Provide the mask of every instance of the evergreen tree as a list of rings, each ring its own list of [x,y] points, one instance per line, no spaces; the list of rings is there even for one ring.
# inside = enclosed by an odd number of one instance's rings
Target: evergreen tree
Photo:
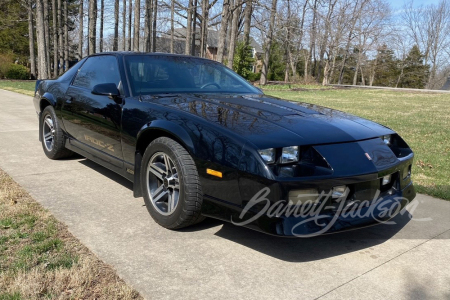
[[[424,55],[420,51],[420,50],[416,44],[409,52],[404,62],[405,66],[403,71],[403,75],[399,83],[399,87],[404,88],[416,88],[421,89],[425,88],[427,82],[430,66],[424,64]]]
[[[398,60],[395,58],[394,51],[388,48],[387,45],[383,45],[378,51],[377,56],[377,63],[375,67],[375,76],[374,85],[381,86],[395,87],[397,81],[400,74],[400,70],[398,67]]]
[[[233,63],[233,70],[244,78],[249,79],[248,77],[252,72],[252,68],[255,60],[254,60],[251,46],[247,45],[242,41],[243,42],[238,42],[235,51]]]

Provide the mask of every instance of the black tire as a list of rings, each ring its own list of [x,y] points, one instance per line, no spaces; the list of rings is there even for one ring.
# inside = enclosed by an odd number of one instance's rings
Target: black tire
[[[41,121],[40,123],[42,128],[40,129],[41,135],[42,145],[44,152],[48,158],[55,160],[72,156],[73,152],[65,148],[65,138],[57,118],[53,106],[48,106],[41,112]],[[51,144],[46,138],[49,133],[52,140]],[[48,117],[50,119],[52,124],[52,129],[47,121]]]
[[[150,143],[143,156],[141,167],[141,183],[144,200],[147,208],[153,219],[160,225],[168,229],[180,229],[198,223],[205,218],[201,214],[201,210],[203,195],[196,166],[192,158],[186,150],[178,142],[166,137],[162,137],[156,139]],[[176,175],[177,183],[173,185],[178,187],[178,198],[174,208],[169,212],[169,200],[167,200],[166,211],[162,211],[165,205],[163,196],[159,209],[151,197],[151,186],[158,190],[161,188],[167,193],[166,199],[170,197],[170,185],[168,185],[169,180],[164,181],[150,172],[150,164],[166,154],[170,158],[169,167],[174,163],[174,168],[168,168],[161,164],[161,170],[171,170],[165,178],[174,178]],[[172,195],[174,195],[175,188],[172,188]],[[170,175],[173,169],[175,175]],[[175,196],[172,196],[172,201],[174,201]]]

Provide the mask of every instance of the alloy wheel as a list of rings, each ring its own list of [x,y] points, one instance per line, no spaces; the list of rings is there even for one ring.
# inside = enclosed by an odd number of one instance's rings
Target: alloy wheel
[[[175,210],[179,201],[180,189],[180,184],[178,175],[179,173],[175,164],[169,156],[163,152],[158,152],[153,155],[149,161],[146,172],[147,176],[147,188],[152,204],[159,213],[163,215],[171,215]]]
[[[53,119],[51,118],[50,114],[49,114],[44,117],[44,118],[42,134],[43,134],[43,138],[44,144],[46,148],[49,152],[53,150],[55,138],[55,131]]]

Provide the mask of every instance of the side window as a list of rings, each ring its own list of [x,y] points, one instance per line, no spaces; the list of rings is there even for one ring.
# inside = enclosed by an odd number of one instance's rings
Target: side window
[[[80,87],[92,90],[94,86],[98,84],[109,83],[114,83],[117,87],[120,82],[120,77],[117,60],[114,56],[106,55],[104,56],[100,56],[90,57],[83,65],[73,82],[74,86]]]

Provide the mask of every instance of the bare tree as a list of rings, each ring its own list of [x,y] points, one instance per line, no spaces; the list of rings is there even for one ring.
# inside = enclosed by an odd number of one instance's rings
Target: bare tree
[[[232,69],[233,68],[234,56],[235,52],[236,40],[238,36],[239,25],[239,21],[241,13],[242,4],[242,0],[235,0],[235,4],[233,8],[232,22],[231,26],[230,37],[228,44],[229,44],[227,66]]]
[[[140,0],[135,0],[134,19],[134,23],[133,42],[133,51],[139,51],[139,47],[140,27]]]
[[[114,0],[114,21],[115,19],[114,28],[114,36],[113,47],[113,51],[118,51],[118,47],[119,37],[118,35],[119,31],[119,0]]]
[[[129,0],[128,18],[128,51],[131,51],[131,44],[132,34],[131,36],[132,28],[132,0]]]
[[[103,48],[104,40],[103,42],[104,26],[104,0],[101,0],[100,3],[100,28],[99,33],[100,37],[99,44],[99,52],[103,52]]]
[[[37,0],[36,11],[36,27],[37,31],[38,59],[38,79],[48,79],[47,58],[46,52],[47,52],[46,46],[44,16],[44,7],[43,0]]]
[[[200,38],[200,57],[205,57],[206,46],[207,38],[208,25],[209,5],[209,0],[202,0],[201,3],[201,8],[202,12],[201,17]]]
[[[33,2],[32,0],[28,0],[27,2],[28,18],[28,23],[29,41],[30,63],[30,69],[31,79],[35,79],[36,77],[36,61],[35,46],[34,42],[35,40],[34,36],[33,15]]]
[[[83,47],[84,33],[83,35],[84,30],[83,26],[84,22],[83,8],[84,4],[84,0],[80,0],[79,11],[79,32],[78,51],[78,57],[80,61],[83,57]],[[54,1],[56,0],[52,0]]]
[[[152,36],[152,52],[156,52],[156,43],[157,25],[157,20],[158,4],[158,0],[153,0],[153,13]]]
[[[62,74],[64,72],[63,68],[64,64],[64,52],[63,31],[63,26],[64,28],[63,19],[63,12],[62,14],[63,9],[62,0],[57,0],[58,10],[58,17],[57,15],[58,21],[58,39],[59,37],[58,46],[58,51],[59,61],[58,74]]]
[[[355,27],[359,17],[361,16],[362,11],[369,0],[356,0],[354,3],[352,18],[350,21],[350,25],[348,33],[347,43],[346,45],[339,76],[338,84],[342,84],[343,80],[345,66],[347,61],[352,41],[354,38],[354,33]]]
[[[185,39],[185,54],[188,55],[191,53],[191,47],[192,27],[192,19],[193,5],[193,0],[189,0],[189,4],[187,10],[187,21]]]
[[[272,0],[272,5],[271,9],[270,14],[269,28],[266,37],[265,44],[264,57],[262,69],[261,73],[260,84],[264,86],[267,82],[268,67],[270,56],[270,49],[272,45],[273,32],[274,30],[276,13],[277,9],[277,0]]]
[[[44,23],[45,41],[46,49],[47,73],[50,78],[51,75],[51,70],[50,49],[50,45],[49,18],[49,9],[48,0],[43,0]]]
[[[229,18],[230,3],[229,0],[223,0],[223,5],[221,17],[222,17],[221,21],[221,25],[219,33],[219,37],[217,55],[217,61],[221,63],[223,63],[224,50],[225,46],[225,42],[227,35],[228,20]]]
[[[174,22],[175,4],[175,0],[171,0],[171,24],[170,31],[171,29],[170,42],[170,53],[174,53]]]
[[[126,26],[127,24],[126,15],[127,17],[126,13],[127,11],[126,0],[123,0],[123,9],[122,13],[123,25],[122,29],[123,47],[123,51],[126,51]]]
[[[196,56],[195,50],[196,48],[196,33],[197,15],[197,6],[198,2],[199,1],[195,0],[194,1],[192,16],[192,28],[191,32],[192,36],[191,41],[191,51],[190,55]]]
[[[64,66],[66,71],[69,67],[69,41],[68,22],[69,22],[68,15],[68,0],[64,0]]]
[[[88,55],[96,53],[96,30],[97,10],[97,1],[95,0],[89,0],[89,30],[88,51]]]
[[[243,40],[245,45],[249,45],[250,41],[251,20],[252,12],[252,8],[253,0],[247,0],[245,1],[246,5],[244,11],[244,38]]]
[[[150,0],[145,0],[145,14],[144,21],[145,19],[144,26],[144,41],[145,45],[144,49],[146,53],[151,51],[152,33],[152,1]]]

